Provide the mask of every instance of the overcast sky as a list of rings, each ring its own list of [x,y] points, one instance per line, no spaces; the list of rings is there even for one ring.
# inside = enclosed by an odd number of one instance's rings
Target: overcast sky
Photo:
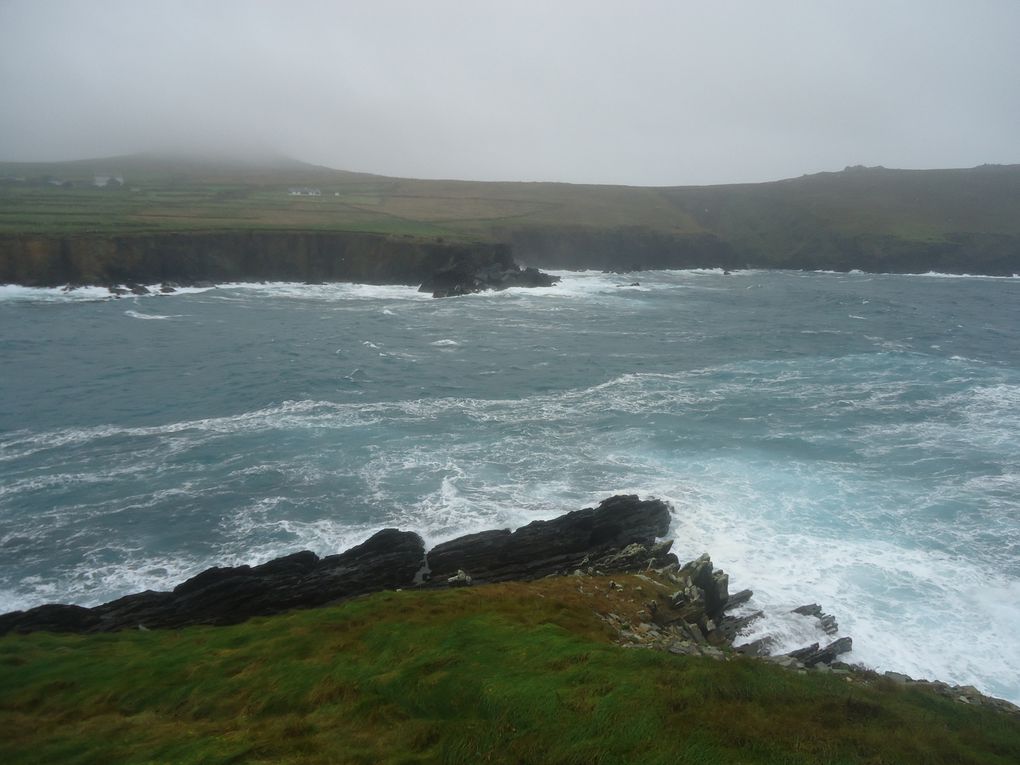
[[[893,167],[953,167],[1020,162],[1020,0],[802,0],[714,0],[655,2],[426,0],[242,1],[0,0],[0,159],[72,159],[167,148],[244,151],[271,150],[330,167],[414,177],[674,185],[769,180],[859,164]]]

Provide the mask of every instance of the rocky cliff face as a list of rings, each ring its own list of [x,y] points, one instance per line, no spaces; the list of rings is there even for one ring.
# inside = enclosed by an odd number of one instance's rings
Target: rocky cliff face
[[[929,241],[874,234],[860,235],[844,234],[831,229],[791,224],[790,228],[774,227],[767,231],[746,233],[728,238],[715,234],[673,234],[637,227],[610,228],[552,227],[515,230],[501,234],[511,245],[518,261],[541,268],[590,269],[621,271],[656,269],[712,268],[773,268],[848,271],[854,269],[879,273],[919,273],[930,272],[1008,275],[1020,272],[1020,237],[1004,234],[957,233]]]
[[[878,235],[844,235],[828,230],[793,230],[767,236],[739,236],[730,241],[714,234],[675,234],[638,227],[609,228],[550,226],[492,232],[501,242],[455,243],[354,232],[203,232],[118,235],[0,235],[0,282],[36,286],[177,282],[282,281],[351,281],[380,284],[431,284],[439,274],[470,274],[473,281],[478,274],[521,274],[514,261],[545,268],[615,270],[754,267],[914,273],[931,271],[997,275],[1020,273],[1020,237],[1002,234],[956,233],[931,242]],[[432,291],[455,295],[472,289],[445,291],[438,285]],[[501,286],[538,286],[514,281]]]
[[[30,286],[57,286],[67,284],[103,284],[213,281],[354,281],[379,284],[419,284],[432,274],[455,263],[475,268],[515,268],[508,245],[491,243],[452,243],[346,232],[261,232],[257,231],[128,235],[81,235],[67,236],[13,235],[0,237],[0,283],[15,283]]]
[[[516,259],[522,263],[542,268],[565,269],[593,269],[618,271],[720,267],[729,268],[745,265],[736,251],[728,244],[712,234],[675,235],[639,227],[599,228],[577,227],[538,227],[504,232],[501,236],[511,243]]]

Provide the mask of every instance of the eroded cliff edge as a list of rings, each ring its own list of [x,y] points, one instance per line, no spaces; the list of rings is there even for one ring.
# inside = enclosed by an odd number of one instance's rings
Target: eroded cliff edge
[[[104,285],[126,283],[266,281],[350,281],[377,284],[418,284],[454,262],[475,268],[515,269],[509,244],[482,242],[463,243],[351,232],[246,231],[54,236],[26,234],[0,236],[0,282],[42,287],[81,284]]]

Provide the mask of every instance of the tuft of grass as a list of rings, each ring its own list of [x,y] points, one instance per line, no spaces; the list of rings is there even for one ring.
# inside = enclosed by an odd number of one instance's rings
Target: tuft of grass
[[[611,611],[638,620],[640,579],[617,576],[625,591],[613,591],[604,580],[563,578],[444,591],[382,593],[334,607],[254,620],[239,626],[85,636],[38,634],[0,639],[0,761],[7,763],[576,763],[839,763],[982,763],[1005,765],[1020,762],[1020,721],[886,682],[813,673],[801,675],[744,658],[721,662],[619,647],[598,614]]]

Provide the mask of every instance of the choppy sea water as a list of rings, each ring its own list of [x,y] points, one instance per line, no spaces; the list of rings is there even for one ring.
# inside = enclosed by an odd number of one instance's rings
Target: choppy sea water
[[[431,544],[473,531],[548,518],[619,492],[658,496],[674,504],[675,549],[683,560],[707,551],[731,576],[731,589],[752,588],[767,617],[749,637],[776,634],[783,650],[824,638],[809,620],[786,612],[806,602],[819,602],[856,641],[849,661],[962,684],[1020,701],[1020,279],[778,272],[672,271],[623,276],[566,272],[559,287],[434,300],[410,288],[355,285],[230,285],[163,296],[103,300],[107,292],[0,288],[0,612],[55,601],[92,605],[144,588],[166,588],[210,565],[252,563],[304,548],[326,555],[356,544],[384,525],[416,530]]]

